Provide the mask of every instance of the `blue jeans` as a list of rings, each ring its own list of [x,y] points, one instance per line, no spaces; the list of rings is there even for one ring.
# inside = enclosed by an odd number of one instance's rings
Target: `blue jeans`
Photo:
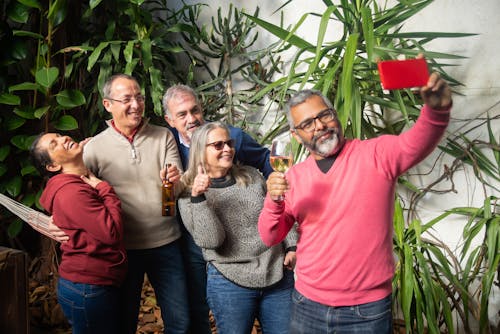
[[[77,283],[59,277],[58,281],[57,290],[58,301],[64,314],[71,325],[73,334],[94,334],[119,333],[119,288],[112,286],[93,285],[89,284]]]
[[[291,311],[291,294],[293,290],[294,281],[293,272],[288,270],[284,270],[284,276],[281,281],[271,287],[263,289],[252,289],[243,287],[235,284],[225,278],[213,265],[208,264],[207,290],[208,302],[214,315],[218,334],[246,334],[251,333],[255,318],[259,320],[263,333],[276,334],[288,334],[289,322]]]
[[[157,302],[160,307],[163,321],[165,334],[188,333],[189,319],[186,282],[179,241],[175,241],[166,245],[151,249],[127,250],[128,262],[128,273],[121,289],[122,326],[121,334],[135,334],[136,332],[144,274],[146,274],[155,292]]]
[[[190,333],[195,334],[211,334],[209,319],[209,307],[207,303],[206,292],[207,279],[206,264],[200,247],[196,245],[193,238],[181,223],[181,228],[183,233],[182,242],[182,251],[188,286],[189,307],[190,317]]]
[[[341,334],[347,333],[380,334],[388,334],[392,333],[392,314],[391,309],[392,297],[390,295],[381,300],[369,303],[352,306],[336,307],[332,307],[315,302],[305,297],[294,289],[292,296],[293,303],[290,330],[290,334],[328,334],[332,333]]]

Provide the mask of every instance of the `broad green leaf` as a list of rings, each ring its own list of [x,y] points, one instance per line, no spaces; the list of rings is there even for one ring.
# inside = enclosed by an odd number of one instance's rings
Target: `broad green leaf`
[[[174,32],[176,33],[181,32],[189,34],[195,34],[196,32],[196,28],[189,24],[179,23],[175,23],[175,24],[167,28],[167,31],[170,32]]]
[[[21,135],[17,135],[13,137],[12,137],[10,141],[12,145],[22,150],[27,151],[29,150],[31,144],[36,136]]]
[[[125,61],[127,64],[131,62],[132,62],[134,44],[134,41],[129,41],[124,49],[123,53],[125,60]]]
[[[52,67],[48,68],[43,68],[37,71],[35,74],[36,83],[47,89],[51,88],[54,83],[57,79],[59,74],[59,69],[56,67]]]
[[[22,186],[22,178],[19,176],[14,176],[14,177],[7,181],[5,187],[6,190],[8,194],[12,197],[16,197],[20,194]]]
[[[21,108],[17,108],[17,106],[14,110],[14,113],[19,116],[25,119],[35,119],[34,112],[33,108],[30,106],[24,106]]]
[[[10,153],[11,147],[9,145],[5,145],[1,147],[0,148],[0,161],[2,161],[3,162]]]
[[[6,52],[11,55],[10,56],[12,59],[17,60],[23,60],[27,59],[30,51],[26,42],[18,39],[17,39],[9,46],[9,50]]]
[[[51,6],[49,7],[49,11],[47,17],[52,23],[53,26],[55,27],[61,24],[65,19],[67,15],[68,4],[67,0],[56,0],[51,2]]]
[[[290,35],[289,31],[282,28],[273,24],[262,20],[256,17],[244,13],[242,14],[248,17],[248,18],[256,23],[271,33],[280,38],[287,41],[291,44],[299,48],[304,50],[308,50],[312,51],[315,47],[313,45],[301,38],[296,35]]]
[[[120,42],[116,43],[111,43],[110,45],[110,49],[113,55],[115,62],[120,62],[120,58],[121,44]]]
[[[411,317],[411,305],[415,288],[413,273],[413,264],[412,251],[409,245],[403,243],[403,249],[404,259],[400,259],[400,261],[404,261],[402,268],[403,272],[402,283],[402,298],[401,305],[405,321],[408,321],[407,325],[409,325],[409,321]]]
[[[73,71],[74,65],[75,63],[72,62],[67,65],[65,69],[64,76],[65,79],[69,79],[70,78]]]
[[[30,207],[34,204],[36,199],[36,195],[32,193],[26,193],[21,202],[23,204],[29,207]]]
[[[37,108],[34,113],[34,116],[39,119],[45,115],[48,111],[50,108],[50,106],[45,106],[43,107]]]
[[[9,7],[8,5],[7,14],[8,18],[12,20],[13,21],[20,23],[27,23],[30,13],[30,8],[18,2],[14,1],[13,1]]]
[[[15,114],[12,114],[7,117],[4,120],[5,125],[8,131],[11,131],[19,128],[23,125],[24,125],[26,121],[25,119],[20,117]]]
[[[78,123],[74,117],[70,115],[64,115],[59,118],[59,119],[54,125],[55,128],[59,130],[64,131],[74,130],[78,128]]]
[[[21,101],[19,97],[15,95],[11,94],[3,93],[1,94],[0,95],[0,104],[13,105],[20,105]]]
[[[132,74],[135,68],[138,63],[139,59],[138,58],[134,58],[129,62],[127,62],[125,68],[124,73],[129,75],[133,75]]]
[[[346,128],[348,119],[351,114],[353,102],[352,98],[353,94],[354,77],[353,70],[356,52],[356,47],[359,35],[357,33],[349,36],[346,47],[345,53],[343,57],[343,66],[341,76],[339,90],[341,93],[338,98],[339,98],[342,104],[343,108],[343,112],[339,112],[339,118],[344,129]]]
[[[375,42],[374,33],[374,27],[372,19],[372,14],[370,9],[367,5],[361,9],[362,18],[362,22],[363,36],[365,41],[368,64],[371,64],[374,59],[374,46]]]
[[[102,1],[103,0],[90,0],[89,3],[90,9],[92,9],[92,10],[98,6]]]
[[[13,30],[13,36],[26,37],[31,37],[35,39],[43,40],[44,36],[40,34],[34,32],[22,30]]]
[[[9,92],[19,91],[28,90],[37,90],[39,87],[40,86],[35,83],[29,82],[25,82],[23,83],[11,86],[9,86]]]
[[[141,49],[143,65],[147,72],[151,68],[152,64],[151,39],[147,38],[148,39],[143,39],[141,42]]]
[[[90,72],[95,64],[99,58],[101,53],[109,44],[109,42],[101,42],[94,50],[90,56],[89,55],[88,60],[87,71],[89,71]]]
[[[162,116],[163,114],[162,101],[162,97],[164,90],[161,82],[162,74],[158,69],[152,67],[150,70],[151,93],[151,97],[153,101],[154,105],[154,111],[158,116]]]
[[[61,105],[64,109],[68,109],[83,105],[86,101],[84,95],[78,90],[70,89],[59,92],[56,96],[56,99],[59,105]]]
[[[35,167],[31,165],[30,165],[21,169],[21,174],[22,176],[29,175],[36,175],[37,173],[37,171]]]
[[[403,240],[404,226],[405,226],[403,210],[400,201],[397,199],[395,200],[394,209],[393,219],[394,223],[394,237],[396,238],[397,244],[397,245],[401,245],[403,244]]]
[[[42,6],[40,4],[37,0],[16,0],[19,2],[28,7],[36,8],[40,10],[42,10]]]
[[[15,238],[21,232],[23,225],[23,223],[21,219],[17,218],[11,223],[9,225],[7,229],[7,233],[10,238]]]

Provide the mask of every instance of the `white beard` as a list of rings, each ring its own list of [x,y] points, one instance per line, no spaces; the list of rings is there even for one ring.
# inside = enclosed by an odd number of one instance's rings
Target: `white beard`
[[[334,154],[337,149],[339,142],[338,134],[334,133],[331,138],[327,139],[320,143],[316,143],[314,148],[314,152],[319,155],[323,157],[328,157]]]

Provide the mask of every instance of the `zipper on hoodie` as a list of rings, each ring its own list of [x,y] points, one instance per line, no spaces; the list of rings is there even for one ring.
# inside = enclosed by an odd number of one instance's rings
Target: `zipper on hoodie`
[[[133,160],[136,160],[137,157],[135,147],[132,143],[131,146],[131,155]]]

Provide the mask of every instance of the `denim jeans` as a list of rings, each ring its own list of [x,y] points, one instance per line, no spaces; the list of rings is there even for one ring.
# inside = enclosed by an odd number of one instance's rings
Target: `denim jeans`
[[[77,283],[59,277],[58,281],[57,290],[58,301],[64,314],[71,325],[73,334],[119,334],[119,288],[112,286],[93,285],[89,284]]]
[[[271,287],[263,289],[252,289],[243,287],[235,284],[225,278],[213,265],[208,264],[207,291],[208,303],[214,315],[218,334],[247,334],[251,332],[256,317],[259,320],[263,333],[276,334],[288,334],[289,322],[291,311],[291,294],[293,290],[294,281],[293,272],[286,269],[284,275],[281,281]]]
[[[160,307],[163,321],[165,334],[188,333],[189,319],[186,282],[179,241],[175,241],[171,243],[157,248],[136,250],[127,250],[128,262],[128,273],[121,289],[122,322],[123,326],[121,333],[135,334],[136,332],[144,274],[146,274],[155,292],[157,302]]]
[[[347,333],[380,334],[388,334],[392,333],[391,295],[374,302],[352,306],[332,307],[315,302],[305,297],[294,289],[292,296],[293,303],[290,330],[290,334],[328,334],[332,333],[341,334]]]
[[[206,263],[203,257],[201,248],[197,246],[193,238],[181,223],[181,228],[183,233],[182,242],[182,251],[186,273],[188,289],[190,320],[190,333],[195,334],[211,334],[209,319],[209,307],[207,303],[206,292],[207,278],[206,267]]]

